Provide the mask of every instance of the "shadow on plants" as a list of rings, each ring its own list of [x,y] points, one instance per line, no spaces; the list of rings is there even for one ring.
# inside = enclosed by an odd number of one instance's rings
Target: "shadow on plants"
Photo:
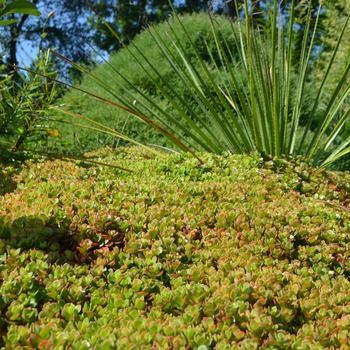
[[[0,217],[0,239],[4,241],[6,246],[16,249],[20,248],[25,250],[34,249],[39,249],[48,253],[50,260],[57,262],[74,262],[74,251],[76,248],[76,242],[74,242],[66,230],[58,225],[53,218],[34,216],[24,216],[16,219],[11,222],[7,217]]]
[[[4,195],[4,194],[12,192],[16,189],[17,185],[15,181],[13,181],[12,176],[5,173],[4,174],[2,170],[0,170],[0,195]]]
[[[5,217],[0,217],[0,241],[4,242],[2,249],[6,246],[15,249],[21,249],[25,250],[36,249],[42,250],[47,254],[50,261],[61,264],[68,263],[72,264],[90,262],[105,252],[111,250],[115,247],[122,248],[125,246],[125,235],[112,223],[108,222],[100,226],[87,229],[76,223],[69,222],[59,223],[55,217],[37,216],[23,216],[12,221]]]
[[[21,165],[24,159],[21,154],[16,154],[11,153],[0,147],[0,195],[4,195],[7,193],[13,192],[17,187],[17,183],[14,181],[13,177],[20,172],[22,168]]]

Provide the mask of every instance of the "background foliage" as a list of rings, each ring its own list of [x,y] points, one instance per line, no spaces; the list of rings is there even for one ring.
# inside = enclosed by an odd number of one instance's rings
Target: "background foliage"
[[[12,14],[5,17],[11,20],[17,20],[17,22],[8,27],[0,28],[0,50],[4,55],[3,63],[14,65],[19,61],[29,63],[33,57],[29,52],[37,49],[38,43],[42,41],[43,28],[45,28],[45,39],[42,44],[44,48],[58,48],[62,54],[77,62],[88,64],[93,64],[95,56],[92,48],[102,50],[105,55],[114,50],[120,49],[120,45],[106,28],[100,24],[96,17],[96,13],[107,20],[120,34],[124,41],[129,41],[144,28],[147,23],[160,21],[166,18],[170,12],[170,6],[167,0],[146,1],[142,0],[131,1],[127,0],[106,0],[102,1],[96,0],[89,1],[81,0],[66,0],[60,1],[35,0],[31,1],[42,11],[42,16],[36,19],[25,14]],[[206,8],[206,1],[184,1],[178,7],[181,12],[189,12],[202,10]],[[61,61],[56,61],[61,75],[68,79],[74,78],[76,71],[71,71]]]
[[[202,21],[207,23],[207,31],[203,38],[196,32],[197,38],[191,37],[193,30],[191,24],[185,24],[176,16],[161,27],[151,27],[146,32],[159,53],[156,60],[150,51],[144,50],[142,40],[132,42],[124,51],[135,64],[136,69],[129,71],[117,62],[104,64],[105,71],[97,70],[87,73],[93,83],[78,87],[110,106],[118,106],[150,125],[155,126],[181,149],[191,152],[202,150],[219,153],[225,151],[249,153],[253,150],[268,154],[302,154],[319,164],[327,158],[324,164],[328,164],[348,152],[349,139],[344,136],[344,124],[347,120],[349,113],[346,103],[349,93],[347,82],[350,65],[346,65],[336,86],[328,78],[339,50],[339,44],[346,34],[348,21],[344,23],[334,48],[326,64],[326,68],[319,83],[315,77],[314,68],[320,58],[318,39],[322,12],[319,8],[314,20],[313,15],[314,8],[308,5],[305,19],[300,3],[293,1],[290,8],[280,11],[275,0],[273,9],[267,8],[263,13],[267,15],[266,28],[255,22],[247,1],[244,5],[245,24],[240,21],[235,24],[226,19],[228,32],[223,24],[221,17],[202,16]],[[150,85],[144,88],[133,75],[140,69]],[[164,73],[158,65],[162,60],[169,66],[172,77]],[[117,112],[107,119],[111,127],[120,120]],[[279,23],[289,14],[291,22]],[[107,24],[112,33],[119,40],[119,35]],[[308,86],[313,86],[311,95],[307,96]],[[301,36],[299,32],[302,23],[305,28]],[[180,83],[178,90],[172,76]],[[82,108],[82,113],[90,112],[89,108]],[[126,123],[118,132],[124,132]],[[84,68],[77,66],[81,71],[86,72]],[[97,115],[107,115],[98,111]]]
[[[45,48],[54,48],[59,49],[61,53],[77,62],[92,64],[96,58],[92,48],[101,50],[105,55],[121,48],[121,43],[117,42],[111,33],[96,17],[96,12],[102,17],[117,31],[124,42],[128,42],[150,23],[159,22],[167,18],[171,12],[168,0],[154,0],[150,1],[140,0],[129,1],[125,0],[93,0],[88,2],[84,0],[65,0],[61,1],[33,0],[32,2],[41,10],[42,14],[39,18],[30,17],[26,14],[12,14],[7,18],[11,20],[16,19],[16,23],[9,27],[0,28],[0,47],[5,55],[2,62],[13,65],[19,61],[29,63],[33,56],[30,51],[35,50],[42,39],[41,34],[46,27]],[[174,3],[179,13],[189,13],[210,10],[228,15],[232,18],[238,17],[232,1],[199,1],[187,0]],[[251,2],[255,20],[263,26],[266,19],[264,13],[270,4],[270,0],[255,0]],[[299,14],[305,13],[305,5],[310,2],[316,9],[318,5],[318,0],[306,1],[299,1]],[[67,71],[67,66],[62,66],[62,62],[58,61],[61,72],[66,78],[75,78],[74,71]],[[285,0],[281,2],[282,11],[287,10],[290,5],[291,1]],[[325,2],[324,6],[331,11],[333,2]],[[303,34],[303,25],[300,23],[299,32]],[[239,5],[244,0],[238,0]],[[51,14],[50,19],[46,17]]]
[[[110,27],[117,32],[120,40],[115,40],[112,34],[98,19],[87,4],[80,1],[53,3],[47,4],[43,1],[33,1],[42,10],[42,17],[36,19],[25,14],[11,14],[11,19],[17,19],[17,23],[7,28],[3,28],[3,49],[7,48],[9,53],[4,62],[12,64],[17,63],[19,55],[19,46],[38,43],[41,48],[56,46],[60,52],[76,61],[91,64],[94,56],[100,62],[99,50],[104,58],[112,50],[119,50],[122,42],[127,43],[148,23],[156,22],[168,17],[170,12],[170,6],[163,1],[155,1],[151,3],[140,1],[135,1],[130,5],[123,1],[116,2],[112,1],[92,2],[93,10],[105,18]],[[339,32],[340,26],[346,16],[347,2],[324,2],[324,9],[321,13],[320,22],[315,40],[323,58],[322,63],[328,60],[335,43],[335,34]],[[104,144],[115,145],[120,144],[107,137],[106,141],[101,135],[84,132],[75,127],[63,127],[64,132],[62,142],[63,148],[69,146],[70,150],[90,149]],[[122,113],[115,113],[112,118],[117,120],[112,126],[122,130],[127,130],[129,134],[149,143],[167,144],[159,134],[149,130],[141,123],[132,121]],[[176,4],[178,12],[187,12],[200,11],[208,9],[237,18],[237,13],[231,3],[225,4],[219,1],[208,5],[201,2],[194,2],[189,1]],[[310,16],[314,22],[316,16],[318,1],[300,1],[296,9],[296,14],[299,21],[295,28],[296,46],[301,48],[295,50],[296,55],[301,50],[302,40],[302,35],[305,31],[303,19],[307,13],[307,6],[311,4],[315,9]],[[271,8],[271,3],[267,1],[254,1],[251,5],[252,19],[260,28],[265,28],[267,24],[267,18],[266,14]],[[77,104],[73,107],[75,111],[87,112],[99,121],[110,122],[111,109],[100,107],[88,106],[77,99]],[[160,105],[165,105],[164,99],[157,96],[157,90],[146,82],[137,82],[138,86],[152,95]],[[55,61],[60,67],[57,73],[69,80],[77,76],[76,70],[67,70],[64,61]],[[308,76],[309,86],[316,87],[325,68],[321,65]],[[333,84],[328,84],[329,94],[340,77],[341,63],[339,63],[338,68],[334,67],[332,74]],[[284,1],[280,3],[282,14],[287,17],[291,1]],[[305,123],[308,112],[308,104],[304,104],[300,123]],[[341,55],[346,57],[346,43],[341,46]],[[62,149],[61,145],[55,141],[54,147]],[[348,30],[342,42],[347,42]],[[311,96],[316,91],[308,90]],[[75,35],[66,36],[67,31]],[[198,112],[194,103],[194,113]],[[77,20],[80,14],[82,20]],[[344,133],[344,138],[350,133]],[[343,61],[341,56],[338,62]],[[87,42],[93,43],[86,46]],[[95,71],[100,73],[101,69]],[[72,138],[74,142],[72,147]]]

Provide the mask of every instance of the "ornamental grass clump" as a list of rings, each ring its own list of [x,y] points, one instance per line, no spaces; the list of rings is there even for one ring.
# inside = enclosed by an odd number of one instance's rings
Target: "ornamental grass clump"
[[[163,57],[181,82],[184,94],[180,94],[172,88],[170,81],[161,78],[156,62],[152,61],[133,42],[126,49],[152,82],[156,83],[159,96],[157,100],[142,90],[116,67],[111,67],[119,79],[113,81],[103,78],[91,72],[87,74],[112,98],[97,95],[83,89],[79,90],[109,105],[123,110],[156,129],[167,137],[177,148],[195,155],[202,150],[219,154],[225,152],[247,154],[254,152],[275,156],[288,155],[301,155],[318,165],[327,166],[349,152],[350,138],[344,139],[340,137],[350,114],[350,109],[345,109],[345,102],[349,95],[350,89],[347,83],[350,69],[350,63],[346,66],[340,81],[328,97],[325,92],[330,71],[335,61],[341,40],[348,25],[348,19],[344,24],[337,43],[320,84],[316,87],[312,96],[306,93],[310,68],[317,59],[315,43],[322,6],[314,9],[308,4],[301,49],[297,52],[296,17],[298,6],[304,6],[295,0],[291,2],[289,14],[282,16],[277,0],[273,0],[273,6],[265,13],[269,17],[267,29],[254,25],[248,0],[244,0],[243,10],[237,7],[236,12],[245,14],[231,25],[232,34],[227,40],[227,34],[223,35],[217,17],[209,14],[207,19],[211,32],[211,40],[216,44],[208,49],[209,63],[202,58],[176,11],[162,34],[154,26],[148,29],[153,39],[153,44],[160,50]],[[179,32],[174,30],[174,23],[180,24],[181,36],[186,36],[186,43],[179,39]],[[306,118],[302,118],[304,104],[312,106]],[[196,61],[186,55],[188,45],[195,54]],[[311,20],[314,10],[317,12],[315,20]],[[83,67],[70,62],[84,72]],[[301,125],[301,119],[306,119],[306,125]],[[110,131],[99,125],[100,131]],[[119,35],[110,28],[117,40]],[[75,118],[82,119],[82,115],[74,114]],[[197,112],[193,116],[193,104]],[[203,43],[204,48],[207,44],[207,38]]]

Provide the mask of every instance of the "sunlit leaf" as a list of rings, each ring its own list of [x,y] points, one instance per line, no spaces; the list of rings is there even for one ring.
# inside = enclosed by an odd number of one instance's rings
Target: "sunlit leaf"
[[[27,15],[40,16],[41,14],[40,12],[34,4],[26,0],[15,0],[6,5],[4,9],[0,12],[0,16],[4,16],[5,15],[18,13]]]

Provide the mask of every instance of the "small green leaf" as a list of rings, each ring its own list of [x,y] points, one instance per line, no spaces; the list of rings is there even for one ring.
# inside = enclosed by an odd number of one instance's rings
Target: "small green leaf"
[[[11,20],[0,20],[0,26],[4,26],[11,25],[17,22],[17,20],[13,19]]]
[[[17,13],[36,16],[40,16],[41,14],[39,10],[37,9],[35,5],[30,2],[26,0],[16,0],[7,5],[0,13],[1,16],[5,16],[4,15]]]

